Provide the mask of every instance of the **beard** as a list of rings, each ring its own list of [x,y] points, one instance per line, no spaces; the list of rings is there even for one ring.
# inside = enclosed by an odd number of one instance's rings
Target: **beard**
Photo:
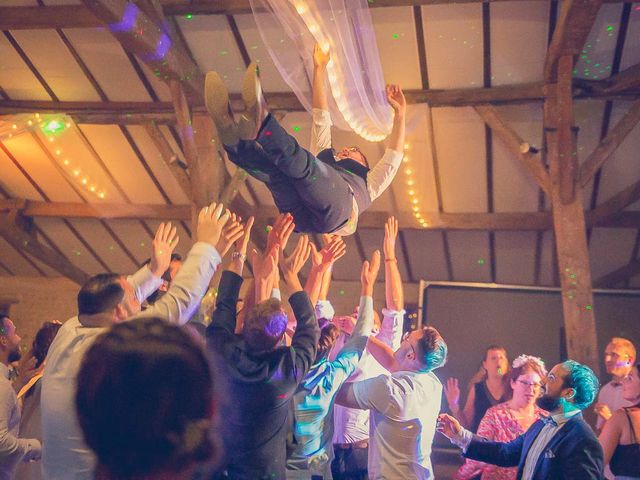
[[[558,409],[560,405],[561,401],[561,397],[552,397],[545,394],[537,399],[536,402],[537,406],[544,410],[549,411],[553,411]]]
[[[14,347],[16,348],[10,352],[9,351],[8,362],[11,363],[18,361],[21,359],[21,353],[18,347]]]

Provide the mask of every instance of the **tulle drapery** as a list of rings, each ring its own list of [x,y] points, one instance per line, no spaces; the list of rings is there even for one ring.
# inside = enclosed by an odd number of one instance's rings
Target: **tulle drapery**
[[[393,112],[386,99],[382,69],[367,0],[250,0],[255,20],[264,43],[279,71],[308,112],[312,109],[313,50],[315,43],[330,51],[331,59],[327,67],[328,77],[328,92],[331,115],[335,125],[344,130],[352,130],[369,141],[381,141],[390,133],[393,120]]]

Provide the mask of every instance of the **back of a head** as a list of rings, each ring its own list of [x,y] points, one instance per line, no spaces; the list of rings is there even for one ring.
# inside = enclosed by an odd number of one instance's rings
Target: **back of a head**
[[[86,442],[97,455],[101,471],[106,472],[110,478],[136,478],[160,472],[179,472],[193,463],[210,459],[215,453],[214,444],[209,435],[213,405],[213,380],[204,352],[185,331],[158,318],[146,318],[118,324],[97,339],[87,352],[77,378],[76,406],[79,420]]]
[[[78,312],[79,315],[91,315],[111,311],[123,300],[125,293],[120,283],[121,277],[119,274],[107,273],[92,276],[81,288],[77,296]]]
[[[314,364],[318,362],[324,358],[326,358],[331,350],[340,334],[340,330],[337,326],[332,323],[326,323],[322,328],[320,332],[320,336],[318,342],[318,347],[315,361]]]
[[[37,362],[35,367],[39,367],[45,359],[50,346],[62,325],[58,322],[45,322],[36,334],[32,344],[32,350]]]
[[[425,366],[424,371],[431,371],[443,366],[446,362],[447,358],[448,348],[444,340],[436,329],[430,326],[422,326],[422,336],[418,344],[419,346],[419,352]]]
[[[258,353],[269,351],[275,348],[282,338],[286,329],[287,321],[287,317],[282,308],[280,300],[274,298],[270,298],[259,303],[248,311],[244,320],[243,332],[243,336],[247,345],[253,352]]]
[[[583,410],[591,405],[596,398],[599,388],[599,382],[595,374],[589,367],[572,360],[567,360],[561,364],[568,372],[564,382],[566,387],[574,389],[575,393],[572,399],[575,406],[581,410]]]

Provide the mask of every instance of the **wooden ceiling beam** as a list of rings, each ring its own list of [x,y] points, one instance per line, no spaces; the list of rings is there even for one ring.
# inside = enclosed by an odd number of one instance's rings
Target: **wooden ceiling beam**
[[[191,205],[118,204],[114,203],[97,203],[91,204],[67,202],[48,202],[19,199],[0,200],[0,211],[18,210],[24,217],[42,217],[76,219],[97,219],[116,220],[120,219],[165,220],[191,220]],[[400,212],[396,215],[403,230],[470,230],[493,231],[542,231],[551,229],[551,217],[549,212],[533,212],[517,213],[513,212],[491,213],[450,213],[428,212],[422,215],[427,222],[427,228],[417,227],[411,212]],[[606,215],[594,211],[587,214],[590,226],[614,228],[640,228],[640,212],[616,212]],[[242,201],[238,203],[238,197],[229,204],[243,210],[238,212],[245,217],[252,214],[256,217],[257,224],[267,224],[279,214],[276,208],[263,206],[256,209]],[[386,212],[367,211],[362,214],[359,220],[359,228],[382,228],[390,213]],[[615,197],[617,203],[622,196],[629,200],[631,186]],[[634,195],[639,195],[640,185],[636,184],[633,189]]]
[[[563,56],[571,56],[573,60],[572,67],[576,57],[581,51],[595,21],[599,10],[602,4],[602,0],[565,0],[562,4],[557,25],[548,49],[544,67],[544,79],[546,83],[555,83],[558,75],[558,63]]]
[[[513,155],[523,164],[530,174],[536,181],[540,188],[549,194],[549,184],[550,180],[549,175],[539,156],[530,151],[530,145],[515,132],[501,117],[496,108],[490,105],[477,105],[475,110],[496,135],[500,138]]]
[[[10,244],[18,250],[29,254],[51,268],[80,285],[84,284],[89,279],[89,275],[76,266],[66,258],[54,250],[42,244],[35,234],[31,220],[22,218],[15,210],[7,213],[0,214],[0,235]]]
[[[167,28],[161,26],[135,4],[126,0],[83,0],[85,6],[103,22],[127,51],[133,53],[145,63],[163,80],[176,80],[182,82],[188,90],[189,95],[201,102],[203,98],[204,78],[197,65]]]
[[[580,168],[579,180],[582,186],[586,186],[596,173],[610,157],[640,121],[640,100],[636,100],[632,105],[622,119],[614,126],[591,154],[585,159]]]
[[[605,89],[606,92],[611,93],[619,93],[633,89],[636,89],[640,88],[640,63],[638,63],[607,79],[606,81],[608,85]]]
[[[588,223],[593,226],[600,225],[614,219],[628,206],[640,200],[640,180],[639,180],[612,197],[594,209],[587,213]],[[632,212],[624,212],[628,214]]]
[[[59,114],[66,114],[72,117],[77,124],[143,124],[153,121],[158,124],[176,124],[176,119],[172,102],[116,102],[13,100],[0,100],[0,115],[11,115],[24,113]],[[405,92],[409,104],[418,104],[427,103],[432,107],[457,107],[487,104],[499,105],[541,102],[545,97],[542,84],[525,84],[515,86],[469,89],[439,90],[414,90]],[[303,107],[293,93],[287,92],[266,94],[268,106],[271,111],[302,111]],[[573,90],[574,99],[585,99],[634,100],[640,98],[640,89],[628,91],[623,95],[609,95],[602,89],[585,89],[578,87]],[[240,112],[242,106],[240,96],[232,93],[231,98],[232,109]],[[191,112],[198,114],[206,114],[203,104],[195,104]]]

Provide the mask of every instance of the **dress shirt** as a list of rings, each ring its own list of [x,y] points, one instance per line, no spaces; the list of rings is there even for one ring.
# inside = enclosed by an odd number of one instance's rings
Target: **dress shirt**
[[[0,363],[0,480],[8,480],[12,479],[17,466],[20,461],[39,460],[41,452],[41,443],[36,439],[18,438],[18,433],[21,415],[17,402],[17,398],[12,383],[8,380],[9,370],[5,364]]]
[[[404,153],[387,148],[384,153],[380,161],[368,172],[366,182],[369,195],[372,202],[382,194],[390,184],[395,176],[403,158]],[[331,133],[332,122],[329,111],[314,108],[312,115],[313,121],[310,153],[316,155],[321,151],[327,149],[332,148]],[[356,230],[358,218],[360,212],[354,196],[352,203],[352,212],[348,222],[338,230],[332,233],[342,236],[352,235]]]
[[[551,416],[533,442],[527,454],[521,480],[531,480],[538,460],[544,449],[552,438],[566,423],[570,419],[576,415],[580,414],[581,410],[575,410],[565,414],[559,413]],[[451,440],[452,442],[461,447],[465,453],[473,437],[473,433],[466,429],[462,428],[459,434]]]
[[[624,399],[622,395],[622,383],[616,382],[612,380],[601,387],[598,397],[597,402],[602,403],[607,405],[612,413],[621,408],[633,406],[633,402]],[[597,417],[596,424],[597,429],[600,430],[604,426],[605,420],[598,415]]]
[[[370,412],[366,410],[335,405],[334,410],[334,429],[333,444],[348,444],[360,442],[369,439],[370,431]],[[383,342],[395,351],[401,343],[405,310],[393,310],[385,308],[382,311],[383,317],[381,329],[376,338]],[[369,379],[389,372],[379,364],[372,355],[365,350],[360,362],[348,381],[352,382]],[[341,333],[337,340],[332,352],[338,352],[349,338],[345,333]]]
[[[59,330],[49,350],[42,380],[41,402],[43,443],[43,473],[46,480],[93,480],[94,455],[84,441],[82,432],[75,414],[75,380],[85,353],[106,328],[83,326],[77,316],[66,321]],[[215,248],[206,243],[198,242],[192,248],[188,256],[166,294],[144,311],[134,316],[131,320],[138,318],[159,317],[176,324],[185,324],[196,310],[221,259]],[[137,296],[153,293],[157,287],[159,277],[155,277],[146,266],[127,279],[136,293],[138,300],[142,302],[146,298]]]

